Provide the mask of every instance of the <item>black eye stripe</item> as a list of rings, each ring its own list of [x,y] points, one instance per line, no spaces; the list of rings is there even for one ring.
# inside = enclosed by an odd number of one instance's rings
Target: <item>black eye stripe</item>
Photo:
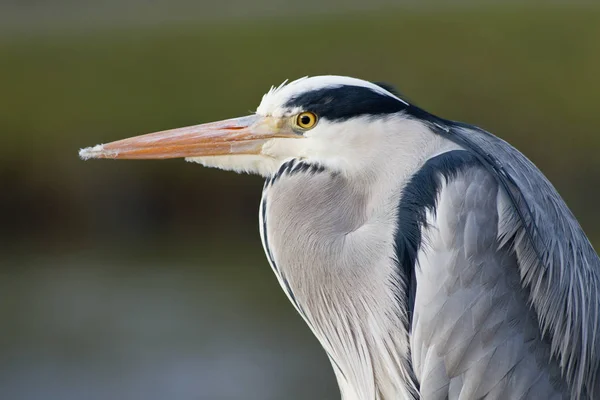
[[[379,115],[396,113],[405,110],[408,106],[404,103],[393,97],[379,93],[367,87],[345,85],[340,87],[327,88],[315,90],[300,94],[290,99],[284,106],[288,108],[294,108],[298,107],[304,110],[309,110],[322,118],[339,121],[344,120],[363,115]]]

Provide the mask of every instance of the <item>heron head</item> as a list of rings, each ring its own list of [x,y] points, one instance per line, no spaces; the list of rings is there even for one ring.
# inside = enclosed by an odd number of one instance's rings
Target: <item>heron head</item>
[[[268,176],[276,172],[280,165],[288,159],[295,158],[311,161],[342,171],[360,169],[382,154],[376,143],[385,144],[385,140],[377,136],[393,134],[388,127],[390,119],[398,118],[398,114],[409,105],[383,86],[359,79],[339,76],[317,76],[298,80],[272,88],[263,98],[255,114],[226,120],[138,136],[80,150],[81,158],[144,159],[182,158],[208,166]]]

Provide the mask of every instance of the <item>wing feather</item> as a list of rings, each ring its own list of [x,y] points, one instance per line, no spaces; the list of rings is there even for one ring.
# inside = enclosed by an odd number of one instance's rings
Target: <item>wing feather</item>
[[[471,126],[454,124],[448,132],[439,132],[468,149],[479,158],[482,164],[496,179],[502,189],[498,203],[499,227],[498,232],[502,246],[511,241],[516,254],[523,286],[529,289],[529,299],[538,316],[542,333],[550,339],[552,353],[557,356],[563,374],[571,386],[573,398],[597,398],[600,394],[600,337],[599,333],[600,287],[600,259],[574,216],[553,186],[532,162],[507,143],[483,130]]]
[[[504,210],[507,206],[498,204],[498,199],[507,199],[495,177],[479,164],[469,165],[450,177],[438,176],[442,183],[435,207],[429,210],[422,234],[423,243],[418,253],[415,273],[417,282],[411,340],[415,371],[420,383],[422,399],[449,398],[455,399],[496,398],[506,399],[527,398],[530,391],[547,394],[546,398],[564,398],[568,387],[560,372],[558,361],[550,356],[551,345],[544,337],[536,314],[529,304],[529,289],[523,285],[517,255],[514,250],[515,238],[500,238],[500,227],[505,224],[498,210]]]

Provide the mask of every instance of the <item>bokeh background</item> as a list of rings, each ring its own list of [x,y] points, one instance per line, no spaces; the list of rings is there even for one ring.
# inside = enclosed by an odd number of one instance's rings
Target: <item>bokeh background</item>
[[[261,178],[205,169],[182,161],[79,161],[77,149],[133,135],[245,114],[254,109],[270,85],[305,75],[342,74],[394,84],[408,99],[441,116],[477,124],[510,141],[532,159],[557,186],[597,248],[600,242],[600,216],[597,211],[600,194],[600,4],[596,1],[463,1],[305,0],[301,2],[224,0],[218,2],[183,0],[0,0],[0,398],[8,400],[143,399],[339,399],[338,391],[326,357],[282,293],[264,257],[257,229],[257,213],[262,184]]]

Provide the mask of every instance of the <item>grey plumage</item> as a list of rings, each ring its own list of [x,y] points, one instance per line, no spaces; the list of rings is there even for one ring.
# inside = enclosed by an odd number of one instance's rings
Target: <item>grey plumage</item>
[[[335,371],[343,400],[450,399],[600,399],[600,260],[578,223],[553,186],[527,158],[504,141],[479,128],[438,118],[398,97],[385,86],[347,77],[326,76],[302,79],[269,90],[254,115],[133,138],[81,150],[82,158],[159,158],[180,157],[209,166],[261,174],[266,178],[260,209],[260,233],[267,258],[287,296],[324,347]]]
[[[529,291],[529,299],[538,317],[542,332],[550,340],[552,352],[558,358],[560,366],[572,389],[572,395],[593,398],[600,396],[600,338],[598,314],[600,307],[600,260],[577,221],[555,189],[540,171],[523,155],[505,142],[482,130],[457,127],[452,129],[449,135],[455,135],[456,141],[462,144],[481,158],[484,165],[489,162],[488,168],[508,195],[500,203],[499,235],[502,244],[511,244],[515,252],[522,282]]]
[[[424,236],[423,247],[417,268],[417,292],[411,341],[413,362],[421,385],[421,396],[428,399],[447,398],[493,398],[516,399],[537,397],[548,399],[562,397],[563,387],[557,363],[550,359],[549,345],[541,337],[536,316],[527,305],[527,292],[521,288],[517,259],[510,249],[511,244],[498,248],[499,224],[498,203],[503,197],[497,183],[489,173],[482,168],[470,167],[448,183],[440,194],[437,209]]]

